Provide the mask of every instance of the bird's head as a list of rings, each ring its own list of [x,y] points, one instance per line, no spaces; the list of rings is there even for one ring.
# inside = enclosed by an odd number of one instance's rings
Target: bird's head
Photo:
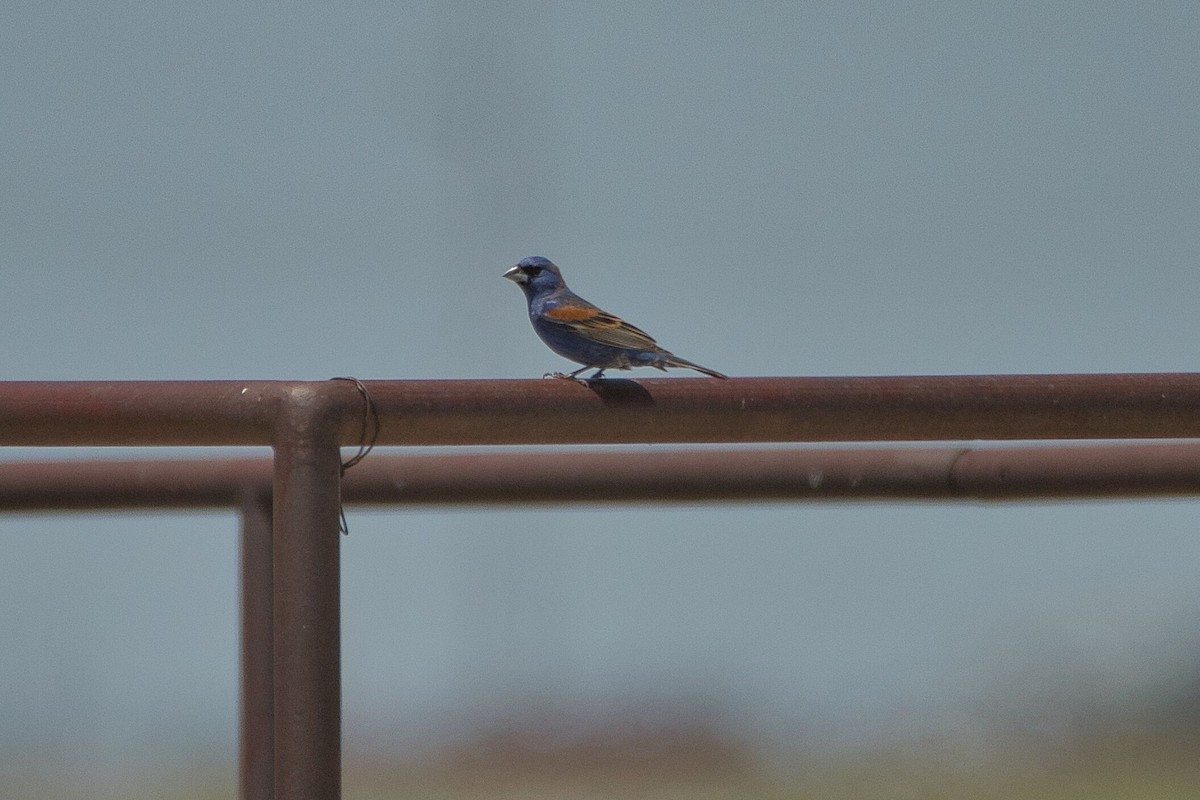
[[[540,256],[531,256],[524,259],[504,273],[503,277],[512,281],[520,286],[528,294],[532,291],[554,290],[565,286],[559,268],[550,260]]]

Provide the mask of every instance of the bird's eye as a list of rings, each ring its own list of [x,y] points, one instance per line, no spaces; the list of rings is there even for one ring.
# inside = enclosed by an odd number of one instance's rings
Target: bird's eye
[[[542,267],[538,266],[531,266],[526,268],[525,272],[531,276],[536,276],[542,272]]]

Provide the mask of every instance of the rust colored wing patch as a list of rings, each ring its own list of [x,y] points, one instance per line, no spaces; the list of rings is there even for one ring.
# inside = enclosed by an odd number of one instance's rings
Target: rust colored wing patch
[[[599,309],[579,306],[571,305],[569,306],[559,306],[547,309],[543,312],[543,316],[555,322],[580,322],[592,319],[603,314]]]
[[[569,327],[581,336],[597,343],[615,347],[637,350],[659,351],[656,341],[643,331],[613,315],[592,306],[571,304],[552,307],[543,311],[543,316],[549,321]]]

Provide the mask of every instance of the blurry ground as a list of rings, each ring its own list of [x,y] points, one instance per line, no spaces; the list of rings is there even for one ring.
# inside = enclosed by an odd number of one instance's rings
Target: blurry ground
[[[635,800],[654,798],[738,798],[780,800],[819,798],[1027,798],[1107,800],[1143,798],[1193,798],[1200,795],[1200,730],[1190,709],[1179,707],[1114,719],[1055,719],[1054,724],[1006,724],[984,734],[925,737],[883,745],[834,748],[819,746],[770,754],[748,747],[695,717],[648,727],[638,720],[563,736],[554,721],[531,721],[484,733],[435,753],[402,761],[386,754],[350,754],[344,768],[344,797],[361,799],[426,798],[433,800],[483,800],[487,798],[607,798]],[[101,787],[84,776],[49,776],[32,771],[4,776],[0,784],[1,797],[155,798],[193,800],[233,796],[236,789],[229,765],[190,768],[187,772],[134,776]]]
[[[523,748],[521,741],[480,741],[478,750],[454,754],[444,760],[403,767],[365,761],[349,767],[345,797],[363,798],[429,797],[462,800],[497,798],[739,798],[782,800],[817,798],[1037,798],[1106,800],[1120,798],[1195,798],[1200,792],[1200,768],[1194,735],[1170,737],[1157,733],[1126,731],[1082,735],[1070,742],[1024,739],[967,745],[955,740],[927,740],[888,747],[764,759],[707,731],[672,731],[659,739],[643,735],[624,741],[602,732],[594,740],[556,751]]]

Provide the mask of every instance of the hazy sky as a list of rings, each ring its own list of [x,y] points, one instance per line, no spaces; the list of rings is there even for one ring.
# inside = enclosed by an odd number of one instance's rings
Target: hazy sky
[[[1194,371],[1200,318],[1200,7],[1193,3],[646,4],[202,4],[41,2],[0,7],[0,264],[5,283],[0,312],[6,379],[527,378],[567,366],[533,337],[520,293],[499,275],[526,254],[552,257],[579,293],[647,329],[672,351],[733,375]],[[994,702],[1010,678],[1050,687],[1083,669],[1100,686],[1165,672],[1195,642],[1175,626],[1198,609],[1196,503],[1016,506],[797,506],[354,514],[343,547],[345,698],[348,745],[524,705],[536,694],[601,707],[627,697],[713,696],[742,725],[779,732],[819,719],[871,731],[897,709],[923,720]],[[0,518],[0,754],[34,743],[53,759],[83,752],[109,764],[198,736],[232,757],[236,670],[234,516],[202,515]]]

